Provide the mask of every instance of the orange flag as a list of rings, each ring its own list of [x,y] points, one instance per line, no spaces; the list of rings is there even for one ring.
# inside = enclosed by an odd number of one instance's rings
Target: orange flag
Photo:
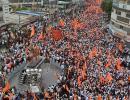
[[[52,25],[49,25],[47,29],[49,30],[47,31],[51,31],[53,27]]]
[[[35,34],[35,29],[34,24],[31,29],[31,33],[30,37],[34,36]]]
[[[81,82],[80,78],[81,78],[79,75],[77,80],[78,82],[78,86],[81,86]]]
[[[62,19],[59,20],[59,25],[62,26],[66,25],[65,24],[64,20]]]
[[[53,29],[52,31],[52,35],[53,39],[57,41],[61,39],[62,37],[62,31],[58,29]]]
[[[109,59],[107,63],[105,66],[107,69],[111,64],[111,63]]]
[[[99,65],[101,65],[102,62],[98,60],[97,63]]]
[[[73,100],[78,100],[78,98],[77,94],[74,93],[74,97]]]
[[[50,96],[48,92],[46,91],[45,90],[44,97],[46,98],[50,98]]]
[[[104,77],[100,75],[99,78],[100,83],[103,83],[104,81]]]
[[[44,38],[44,36],[42,32],[41,32],[38,38],[38,40],[43,40]]]
[[[10,89],[10,85],[9,81],[7,81],[4,88],[3,87],[3,92],[5,92],[9,90]]]
[[[102,100],[102,98],[100,94],[99,93],[96,99],[97,100]]]
[[[76,29],[80,27],[81,26],[77,19],[75,19],[71,21],[71,24],[72,28]]]
[[[130,83],[130,75],[128,75],[128,80]]]
[[[106,81],[112,81],[113,79],[110,73],[108,72],[106,75]]]
[[[102,9],[98,7],[96,10],[97,15],[98,13],[102,13]]]
[[[86,78],[85,79],[86,75],[86,74],[85,70],[82,70],[82,77],[84,81]]]
[[[116,62],[116,68],[117,70],[121,70],[121,60],[118,58]]]
[[[97,51],[96,47],[93,47],[92,50],[92,54],[94,57],[95,55],[96,57]]]
[[[89,53],[89,58],[92,59],[93,58],[93,54],[91,50]]]

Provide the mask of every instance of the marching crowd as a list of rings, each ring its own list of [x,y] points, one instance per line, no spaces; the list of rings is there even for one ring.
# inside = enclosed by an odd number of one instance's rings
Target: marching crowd
[[[76,14],[72,17],[66,16],[68,17],[62,18],[57,15],[58,19],[62,19],[58,25],[53,27],[56,29],[62,30],[61,34],[58,30],[58,35],[54,35],[51,30],[53,26],[48,25],[49,21],[47,21],[51,19],[46,19],[46,23],[47,25],[43,25],[43,23],[39,23],[35,22],[35,23],[27,26],[28,29],[32,31],[30,39],[24,37],[20,39],[17,43],[13,43],[10,47],[9,51],[2,54],[0,58],[3,60],[2,71],[3,76],[7,75],[17,66],[23,63],[23,62],[28,63],[33,57],[37,57],[39,55],[43,56],[53,62],[56,62],[60,64],[62,69],[64,73],[61,75],[59,75],[59,79],[56,86],[52,86],[38,94],[32,93],[29,91],[25,91],[25,93],[17,93],[17,88],[14,87],[10,89],[3,89],[2,100],[9,98],[13,100],[129,100],[130,92],[130,75],[129,66],[127,67],[125,66],[130,64],[126,64],[122,63],[129,59],[128,54],[124,53],[125,51],[124,41],[118,38],[114,37],[110,34],[100,27],[99,22],[100,16],[102,12],[99,11],[99,6],[95,0],[86,0],[87,2],[85,7],[76,12]],[[46,33],[42,34],[43,28],[47,27],[46,28]]]

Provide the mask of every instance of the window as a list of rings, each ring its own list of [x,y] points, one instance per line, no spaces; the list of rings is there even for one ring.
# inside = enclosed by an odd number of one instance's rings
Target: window
[[[129,6],[130,4],[130,0],[128,0],[127,3]]]
[[[130,18],[130,13],[128,13],[127,12],[126,17]]]
[[[112,25],[114,25],[114,22],[112,22]]]
[[[129,23],[129,19],[123,17],[117,16],[117,20],[127,23]]]
[[[116,14],[119,15],[121,15],[121,12],[117,10],[116,9]]]
[[[123,8],[126,9],[128,7],[125,5],[123,5]]]
[[[2,7],[0,7],[0,11],[2,11]]]
[[[112,7],[112,12],[114,12],[114,9]]]
[[[123,29],[123,27],[124,26],[120,25],[120,29]]]
[[[129,33],[126,34],[129,35],[130,35],[130,31]]]

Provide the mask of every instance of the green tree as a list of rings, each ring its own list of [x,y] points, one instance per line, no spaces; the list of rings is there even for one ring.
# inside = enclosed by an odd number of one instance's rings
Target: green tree
[[[21,7],[23,8],[17,8],[16,11],[25,10],[29,10],[29,8],[25,7]]]
[[[103,0],[101,4],[101,7],[104,12],[109,14],[110,16],[112,9],[112,0]]]

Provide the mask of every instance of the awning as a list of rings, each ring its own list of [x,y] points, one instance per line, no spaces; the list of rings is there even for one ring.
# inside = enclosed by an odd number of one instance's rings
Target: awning
[[[120,32],[115,32],[114,35],[120,38],[124,38],[125,36],[125,34]]]

